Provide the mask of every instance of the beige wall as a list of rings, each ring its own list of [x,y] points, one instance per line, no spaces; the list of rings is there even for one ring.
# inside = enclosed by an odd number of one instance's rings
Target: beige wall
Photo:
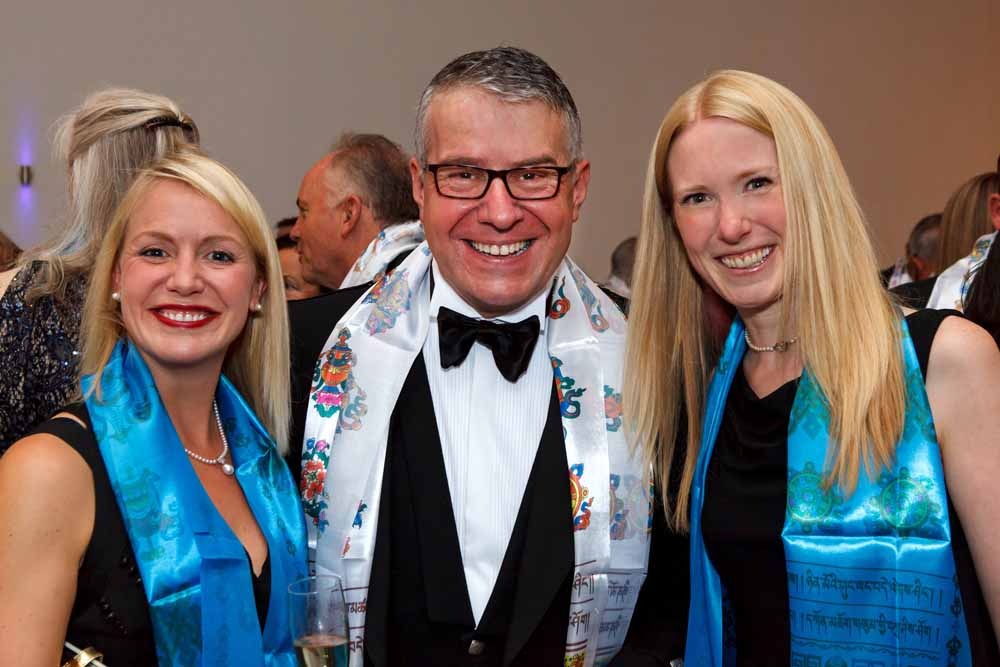
[[[897,255],[911,226],[921,215],[941,208],[949,193],[965,178],[992,166],[1000,146],[1000,4],[995,0],[890,0],[735,2],[439,2],[237,2],[233,0],[113,1],[75,4],[43,0],[8,5],[0,24],[2,104],[0,108],[0,227],[22,245],[40,241],[46,226],[60,222],[65,178],[48,145],[52,122],[96,87],[110,84],[142,87],[175,97],[200,124],[206,148],[245,178],[272,219],[292,214],[299,177],[343,129],[383,132],[411,147],[412,113],[420,90],[439,67],[461,52],[505,43],[523,46],[542,55],[564,76],[583,114],[586,151],[594,166],[591,193],[575,235],[573,253],[595,277],[604,277],[613,244],[637,230],[641,185],[650,142],[669,103],[688,85],[719,66],[751,69],[780,80],[800,94],[825,121],[851,174],[885,263]],[[24,151],[31,151],[37,181],[28,193],[16,185],[16,167]]]

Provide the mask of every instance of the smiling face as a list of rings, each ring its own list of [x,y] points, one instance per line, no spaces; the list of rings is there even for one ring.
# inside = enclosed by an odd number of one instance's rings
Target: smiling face
[[[582,159],[561,181],[557,195],[549,200],[513,200],[501,179],[495,179],[481,199],[469,200],[445,198],[437,192],[433,175],[411,161],[414,197],[419,206],[426,237],[443,278],[484,317],[495,317],[518,309],[548,288],[550,280],[569,248],[573,223],[578,219],[589,181],[589,163]],[[562,116],[541,102],[507,103],[476,88],[461,87],[436,94],[430,105],[426,125],[428,164],[454,164],[499,170],[525,166],[565,166],[571,163]]]
[[[781,299],[783,280],[783,251],[786,217],[775,143],[769,136],[729,119],[713,117],[697,121],[680,132],[673,140],[667,160],[673,217],[691,264],[700,277],[726,301],[735,307],[744,319],[775,306]]]
[[[231,343],[242,333],[250,313],[261,300],[265,282],[258,276],[255,257],[246,237],[235,221],[216,203],[185,184],[170,180],[160,180],[150,187],[129,218],[113,277],[114,289],[121,294],[120,308],[125,331],[153,371],[196,367],[219,371]]]

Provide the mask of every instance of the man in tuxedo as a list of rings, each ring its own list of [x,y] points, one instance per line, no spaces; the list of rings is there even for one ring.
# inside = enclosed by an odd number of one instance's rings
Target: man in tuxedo
[[[350,616],[351,665],[582,665],[589,659],[614,655],[622,645],[646,570],[650,519],[648,479],[623,438],[620,391],[625,322],[616,305],[565,256],[589,186],[590,164],[582,155],[580,121],[574,101],[559,76],[539,57],[517,48],[504,47],[460,56],[438,73],[423,92],[417,118],[417,155],[410,163],[413,191],[428,240],[374,283],[290,306],[295,362],[296,422],[306,422],[301,486],[319,571],[344,576]]]

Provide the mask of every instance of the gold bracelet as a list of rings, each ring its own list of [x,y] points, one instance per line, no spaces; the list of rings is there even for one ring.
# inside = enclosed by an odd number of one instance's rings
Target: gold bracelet
[[[62,665],[62,667],[84,667],[99,659],[103,658],[103,653],[93,647],[87,647],[78,653],[78,654]]]

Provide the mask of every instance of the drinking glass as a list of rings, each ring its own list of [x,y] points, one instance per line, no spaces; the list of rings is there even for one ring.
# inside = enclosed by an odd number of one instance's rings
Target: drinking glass
[[[297,654],[299,667],[348,667],[348,619],[341,578],[334,575],[318,575],[300,579],[289,585],[290,621],[293,643]]]

